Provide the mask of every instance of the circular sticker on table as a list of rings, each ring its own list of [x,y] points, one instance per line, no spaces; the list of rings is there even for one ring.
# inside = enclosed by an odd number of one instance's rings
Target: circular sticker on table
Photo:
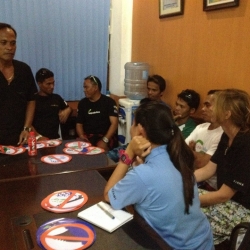
[[[77,154],[94,155],[99,154],[104,152],[104,149],[98,147],[90,146],[91,147],[81,148],[64,148],[63,151],[64,153],[69,154]]]
[[[92,146],[85,148],[86,149],[85,152],[81,152],[87,155],[94,155],[99,154],[104,152],[104,149],[97,147]]]
[[[56,213],[68,212],[77,210],[83,206],[87,201],[88,200],[88,196],[83,192],[76,190],[63,190],[52,193],[48,196],[41,202],[41,206],[45,209]]]
[[[61,218],[47,222],[39,227],[36,234],[37,243],[41,248],[49,250],[56,249],[78,250],[87,248],[93,244],[96,238],[96,233],[94,227],[90,224],[82,220],[74,219]]]
[[[60,140],[54,139],[56,140],[51,140],[41,141],[41,143],[45,144],[45,147],[55,147],[61,144],[63,142]]]
[[[71,156],[64,154],[52,154],[54,155],[50,155],[44,156],[42,157],[41,160],[42,161],[49,164],[60,164],[68,162],[72,159],[72,156]]]
[[[15,147],[10,146],[6,146],[0,145],[0,153],[4,154],[13,155],[15,154],[17,150],[16,149]]]
[[[16,153],[15,151],[14,155],[24,153],[26,150],[26,148],[22,147],[16,147],[15,150],[16,148]]]
[[[36,146],[37,148],[37,149],[46,147],[46,144],[43,142],[37,142]]]
[[[85,148],[91,145],[90,143],[81,141],[77,141],[73,142],[70,142],[65,144],[66,147],[69,148],[80,149]]]
[[[46,144],[42,142],[37,142],[36,145],[37,150],[38,149],[43,148],[47,145]],[[28,144],[24,144],[23,147],[27,149],[28,149]]]
[[[64,153],[69,154],[81,154],[81,150],[83,149],[68,148],[64,148],[63,151]]]

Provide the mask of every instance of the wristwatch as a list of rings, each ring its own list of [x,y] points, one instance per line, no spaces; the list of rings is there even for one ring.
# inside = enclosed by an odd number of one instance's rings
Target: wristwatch
[[[106,143],[110,142],[108,141],[110,140],[106,137],[103,137],[102,140]]]
[[[134,159],[130,159],[129,155],[124,151],[126,150],[119,150],[120,161],[126,164],[127,165],[131,165],[133,163]]]
[[[36,138],[36,140],[38,140],[42,137],[44,136],[41,135],[37,135]]]
[[[22,130],[30,132],[31,130],[31,128],[29,127],[24,127],[24,129]]]

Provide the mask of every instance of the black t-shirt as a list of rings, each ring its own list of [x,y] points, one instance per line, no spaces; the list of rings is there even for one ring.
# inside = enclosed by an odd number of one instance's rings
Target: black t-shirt
[[[10,84],[9,84],[0,70],[0,144],[5,144],[16,145],[19,139],[19,135],[23,129],[26,115],[27,102],[34,100],[34,95],[37,91],[37,89],[33,75],[30,67],[26,64],[17,60],[13,60],[14,72],[14,77]]]
[[[108,130],[111,124],[109,118],[111,116],[113,116],[117,117],[118,115],[118,111],[117,106],[114,100],[111,98],[104,95],[100,95],[102,96],[96,102],[92,102],[87,98],[82,99],[78,104],[78,108],[77,123],[83,124],[83,128],[85,133],[89,135],[90,134],[105,134]]]
[[[37,132],[43,136],[47,137],[50,139],[55,139],[59,138],[58,130],[59,128],[59,123],[60,123],[58,114],[60,110],[63,110],[68,107],[67,103],[62,99],[60,95],[56,94],[52,94],[47,96],[42,96],[37,93],[35,96],[36,102],[36,106],[35,113],[33,121],[33,125]]]
[[[250,132],[242,133],[244,132],[239,132],[234,139],[232,144],[229,148],[228,145],[229,137],[224,133],[223,133],[217,149],[213,156],[211,157],[211,161],[217,164],[217,181],[218,189],[224,184],[225,184],[233,189],[237,190],[236,194],[231,199],[235,201],[250,209]]]

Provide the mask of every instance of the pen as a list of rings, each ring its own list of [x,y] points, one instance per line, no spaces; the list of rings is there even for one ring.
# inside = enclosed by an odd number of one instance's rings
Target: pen
[[[105,212],[111,219],[115,219],[115,217],[105,208],[98,203],[97,202],[97,206]]]

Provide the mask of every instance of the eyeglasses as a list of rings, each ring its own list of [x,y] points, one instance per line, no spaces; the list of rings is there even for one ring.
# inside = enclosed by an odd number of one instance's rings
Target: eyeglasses
[[[87,78],[92,79],[94,80],[92,81],[96,82],[94,83],[98,85],[98,84],[94,76],[91,75]]]

